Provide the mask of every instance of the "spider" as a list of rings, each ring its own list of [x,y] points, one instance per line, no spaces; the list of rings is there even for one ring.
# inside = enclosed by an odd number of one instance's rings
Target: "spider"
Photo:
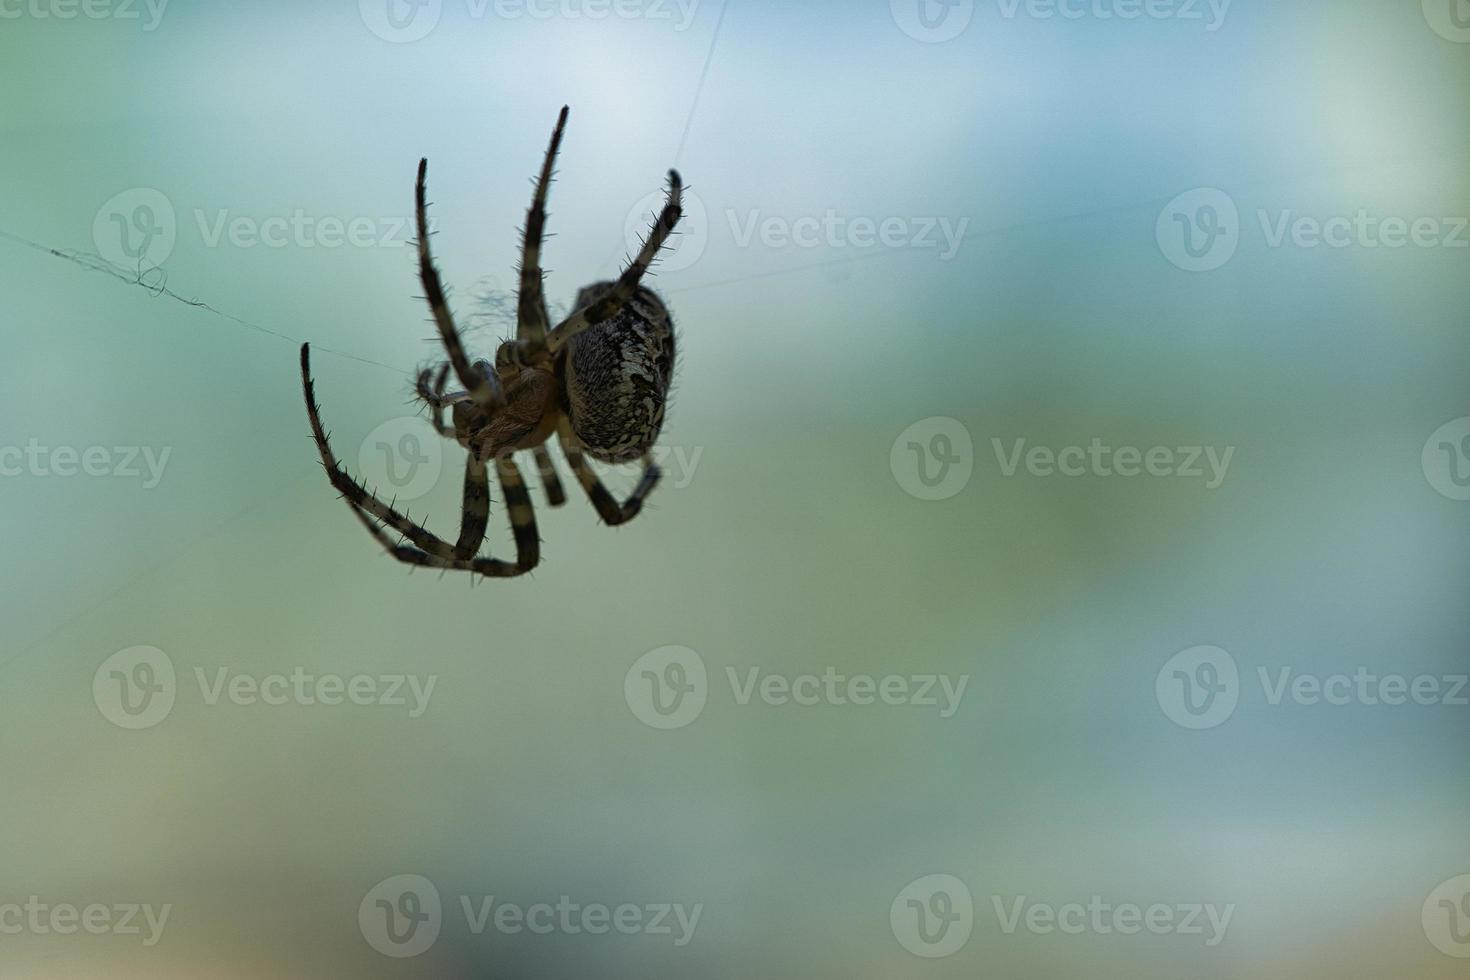
[[[302,383],[312,434],[329,479],[377,543],[403,563],[501,578],[523,575],[539,564],[540,550],[534,511],[514,452],[532,450],[550,507],[561,506],[567,500],[546,444],[554,433],[582,487],[605,524],[620,525],[634,518],[662,475],[650,452],[663,422],[674,359],[673,322],[666,305],[640,281],[681,219],[681,178],[671,169],[666,201],[640,251],[617,280],[593,283],[579,291],[574,311],[549,331],[540,260],[547,193],[569,113],[563,106],[553,131],[523,228],[516,337],[499,345],[494,363],[468,360],[430,252],[426,210],[426,159],[419,162],[415,192],[419,275],[448,360],[437,372],[421,371],[415,385],[415,396],[427,406],[436,432],[467,450],[460,532],[453,544],[433,534],[382,501],[338,464],[321,420],[311,372],[309,343],[300,348]],[[492,464],[504,492],[516,551],[515,562],[479,555],[487,530],[490,502],[489,469]],[[642,462],[642,476],[628,499],[619,502],[593,471],[587,456],[608,463]],[[451,370],[464,390],[445,391]],[[386,527],[401,536],[396,544]]]

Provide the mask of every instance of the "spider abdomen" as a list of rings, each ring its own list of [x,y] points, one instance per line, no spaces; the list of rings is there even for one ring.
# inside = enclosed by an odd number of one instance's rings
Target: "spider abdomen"
[[[618,314],[574,337],[568,344],[564,367],[564,411],[589,456],[610,464],[639,460],[653,447],[663,423],[674,362],[675,345],[672,319],[663,301],[652,291],[641,286]],[[614,284],[600,282],[582,289],[577,298],[578,309],[586,306]]]

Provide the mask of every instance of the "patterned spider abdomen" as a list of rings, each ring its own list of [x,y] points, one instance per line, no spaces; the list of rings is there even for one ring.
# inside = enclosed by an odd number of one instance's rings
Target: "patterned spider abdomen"
[[[672,319],[664,302],[651,290],[640,286],[618,314],[569,340],[564,369],[563,408],[577,437],[584,443],[587,454],[603,462],[619,463],[637,460],[652,448],[663,423],[674,363],[675,346]],[[578,309],[586,307],[614,285],[606,280],[581,289],[576,300]]]

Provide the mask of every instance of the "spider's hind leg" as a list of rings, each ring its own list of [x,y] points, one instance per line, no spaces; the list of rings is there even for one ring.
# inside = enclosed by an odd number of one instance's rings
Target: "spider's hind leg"
[[[660,481],[662,473],[660,468],[646,452],[643,457],[643,472],[637,486],[626,500],[619,503],[603,483],[584,455],[580,442],[573,433],[567,420],[562,418],[558,427],[558,436],[567,459],[584,491],[603,521],[610,526],[616,526],[629,522],[640,513],[644,501]]]
[[[545,445],[535,447],[534,456],[538,471],[549,506],[558,507],[564,505],[567,499],[553,459]]]

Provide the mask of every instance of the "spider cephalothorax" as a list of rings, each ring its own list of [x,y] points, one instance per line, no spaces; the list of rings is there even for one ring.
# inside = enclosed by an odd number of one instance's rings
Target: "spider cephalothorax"
[[[580,290],[575,311],[551,330],[543,294],[539,256],[545,221],[545,200],[569,110],[562,108],[537,183],[524,230],[516,338],[501,344],[494,362],[468,361],[429,250],[425,192],[427,161],[420,161],[415,194],[420,278],[449,361],[438,370],[420,373],[415,392],[428,408],[435,430],[467,450],[460,537],[453,543],[440,539],[383,502],[343,470],[332,453],[315,398],[307,344],[301,348],[302,379],[311,427],[328,477],[375,539],[397,559],[412,564],[504,577],[526,573],[540,561],[535,516],[513,453],[532,450],[551,506],[565,503],[565,495],[545,444],[555,433],[581,485],[605,523],[620,524],[634,518],[661,475],[650,453],[663,421],[674,360],[673,322],[662,300],[639,282],[682,216],[680,175],[670,170],[667,200],[637,256],[616,281],[599,282]],[[488,524],[490,464],[503,486],[517,551],[516,562],[478,556]],[[603,485],[585,457],[616,463],[642,460],[643,476],[628,499],[619,503]],[[464,390],[446,391],[451,372]],[[396,544],[387,528],[402,537]]]

